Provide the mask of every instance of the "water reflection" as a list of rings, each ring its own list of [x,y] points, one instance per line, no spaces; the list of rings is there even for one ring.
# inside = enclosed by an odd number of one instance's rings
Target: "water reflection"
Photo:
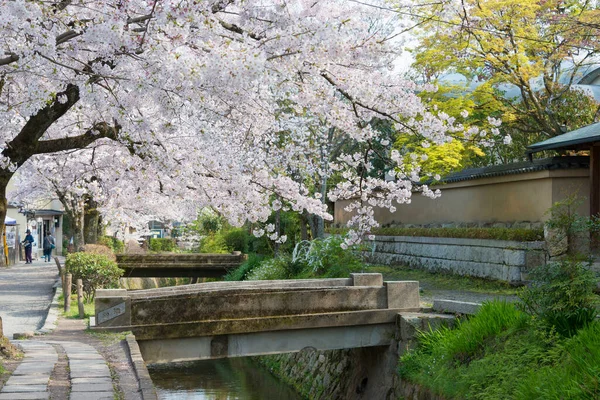
[[[149,371],[158,393],[159,399],[169,400],[173,399],[242,400],[258,400],[281,399],[298,400],[302,399],[295,392],[258,366],[252,363],[249,359],[241,358],[237,359],[225,359],[149,366]]]

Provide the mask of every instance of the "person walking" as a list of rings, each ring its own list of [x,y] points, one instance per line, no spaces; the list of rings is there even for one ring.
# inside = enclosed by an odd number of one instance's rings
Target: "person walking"
[[[26,232],[26,236],[23,242],[22,243],[25,249],[25,252],[26,264],[31,264],[32,262],[32,246],[34,242],[34,239],[29,229],[27,229]]]
[[[44,262],[50,262],[52,250],[53,249],[55,248],[55,242],[54,238],[50,232],[48,232],[44,238],[43,245]]]

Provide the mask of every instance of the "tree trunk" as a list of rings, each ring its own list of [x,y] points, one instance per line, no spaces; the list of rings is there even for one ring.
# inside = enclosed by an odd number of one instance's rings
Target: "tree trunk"
[[[98,239],[98,234],[100,227],[100,214],[97,209],[97,202],[92,199],[88,199],[85,204],[85,208],[83,228],[85,243],[92,244],[97,243]]]
[[[301,240],[305,241],[309,240],[307,226],[308,222],[307,218],[306,213],[303,213],[299,215],[300,222]]]
[[[277,210],[275,213],[275,231],[279,237],[280,233],[281,235],[280,229],[280,225],[281,217],[280,219],[281,214],[281,210]],[[274,243],[274,255],[276,258],[279,254],[280,244],[277,239]]]
[[[74,246],[76,251],[82,251],[85,245],[84,230],[84,214],[80,212],[74,212],[71,216],[73,222],[72,226]]]
[[[5,224],[5,220],[7,213],[7,205],[8,203],[6,197],[6,190],[7,182],[0,182],[0,231],[4,236]],[[4,239],[3,236],[1,241],[2,247],[2,255],[0,258],[0,267],[6,267],[7,265],[4,250]]]

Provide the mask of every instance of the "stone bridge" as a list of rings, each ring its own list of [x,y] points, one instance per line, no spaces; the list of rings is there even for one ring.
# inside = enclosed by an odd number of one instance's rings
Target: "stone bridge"
[[[247,255],[238,252],[231,254],[201,254],[197,253],[173,254],[117,254],[117,264],[124,272],[123,277],[188,277],[192,278],[205,277],[222,277],[230,270],[239,267],[246,259]]]
[[[391,345],[395,341],[399,313],[420,310],[418,281],[383,282],[381,274],[352,274],[350,278],[330,279],[227,282],[216,282],[137,291],[120,290],[97,290],[95,304],[95,330],[132,331],[139,343],[144,359],[148,363],[158,363],[296,352],[306,348],[324,350]]]

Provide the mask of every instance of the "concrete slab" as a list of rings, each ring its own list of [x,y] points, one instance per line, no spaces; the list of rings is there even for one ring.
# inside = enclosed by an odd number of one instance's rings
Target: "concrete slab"
[[[108,392],[113,391],[113,387],[112,382],[108,383],[72,383],[71,393],[80,392]]]
[[[112,386],[112,378],[108,377],[84,377],[80,378],[72,378],[71,381],[72,385],[79,384],[93,384],[110,383]]]
[[[33,392],[31,393],[0,393],[0,400],[49,400],[49,392]]]
[[[70,394],[70,400],[114,400],[114,392],[76,392]]]
[[[47,385],[51,376],[49,375],[25,375],[17,376],[13,375],[8,379],[7,384],[10,385]]]
[[[47,385],[22,385],[24,384],[12,385],[10,382],[2,387],[2,393],[12,393],[35,392],[43,392],[47,390]]]
[[[70,374],[71,379],[78,378],[88,378],[99,377],[101,378],[110,377],[110,372],[109,374],[108,368],[106,371],[102,370],[75,370],[71,369]]]
[[[441,312],[457,314],[474,314],[478,311],[481,306],[479,303],[465,302],[450,300],[435,299],[433,305],[433,310],[437,312]]]

